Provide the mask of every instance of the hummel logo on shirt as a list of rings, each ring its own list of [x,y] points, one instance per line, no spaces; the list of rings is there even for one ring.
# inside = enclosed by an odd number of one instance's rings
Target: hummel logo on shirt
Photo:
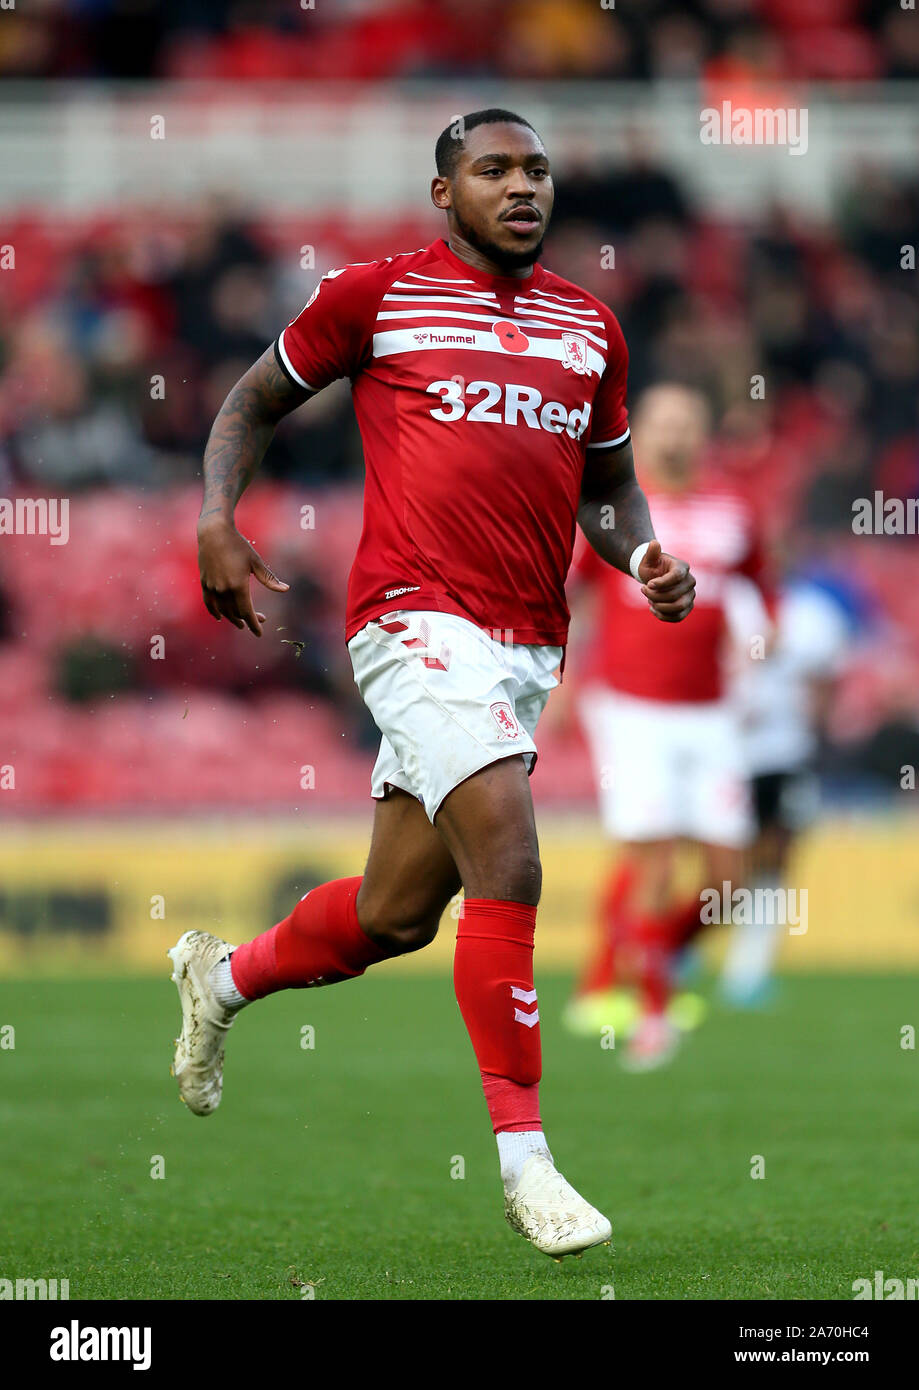
[[[412,335],[418,343],[428,343],[432,345],[447,345],[461,343],[470,344],[474,342],[474,334],[448,334],[429,332],[420,332]]]

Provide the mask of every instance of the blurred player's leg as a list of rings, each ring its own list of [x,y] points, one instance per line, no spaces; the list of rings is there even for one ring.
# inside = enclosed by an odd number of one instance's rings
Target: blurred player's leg
[[[356,977],[379,960],[418,949],[434,939],[443,910],[461,884],[451,856],[417,799],[395,789],[387,800],[377,801],[370,853],[363,877],[334,880],[309,891],[282,922],[237,949],[208,932],[187,932],[170,952],[183,1010],[183,1025],[173,1067],[182,1098],[195,1114],[208,1115],[220,1104],[225,1036],[239,1010],[248,1003],[282,989],[331,984]]]
[[[593,949],[583,969],[576,987],[576,996],[584,996],[610,990],[616,982],[615,942],[620,932],[622,915],[634,878],[634,866],[628,853],[618,856],[610,869],[598,900],[595,921],[595,937]]]
[[[623,1064],[630,1070],[647,1070],[664,1064],[670,1060],[678,1045],[679,1035],[667,1017],[674,957],[673,944],[673,881],[675,868],[676,840],[639,841],[629,846],[630,857],[635,867],[635,878],[631,898],[633,930],[620,949],[630,957],[628,968],[637,980],[640,1014],[630,1037]]]
[[[617,1036],[625,1034],[634,1020],[636,1003],[627,983],[621,980],[621,942],[630,936],[630,894],[636,872],[628,852],[617,854],[598,901],[595,918],[593,948],[564,1012],[563,1021],[568,1030],[580,1036],[599,1036],[611,1027]]]
[[[780,889],[784,884],[793,833],[780,817],[780,801],[786,774],[778,773],[754,778],[753,786],[759,831],[752,853],[752,870],[748,880],[753,896],[753,916],[750,922],[739,922],[733,926],[720,981],[720,991],[725,1001],[737,1008],[753,1008],[767,1003],[770,997],[772,976],[781,937],[781,928],[776,909]]]
[[[699,848],[704,860],[703,885],[720,887],[726,880],[737,886],[746,881],[745,852],[752,831],[749,794],[735,720],[723,701],[691,707],[673,705],[651,726],[640,709],[624,708],[634,758],[639,752],[645,764],[654,771],[621,787],[615,804],[616,826],[621,832],[631,826],[633,840],[628,849],[637,871],[628,919],[634,924],[634,943],[625,937],[620,952],[634,952],[640,992],[641,1017],[630,1037],[625,1064],[633,1070],[662,1065],[672,1056],[680,1037],[671,1005],[677,955],[701,929],[700,901],[679,903],[674,897],[676,834]],[[646,809],[663,786],[667,791],[667,811],[678,823],[670,840],[652,839],[649,832],[654,822]],[[698,1006],[689,1010],[694,1024],[698,1022]]]
[[[604,830],[622,849],[622,866],[604,906],[609,912],[609,959],[607,973],[618,989],[596,989],[592,997],[581,990],[566,1012],[566,1020],[574,1031],[599,1031],[611,1025],[618,1035],[630,1032],[640,1005],[632,992],[645,972],[649,979],[659,976],[656,921],[658,892],[654,888],[657,875],[667,867],[658,863],[658,846],[677,831],[679,801],[670,746],[671,726],[656,707],[598,684],[585,688],[579,706],[593,756]],[[654,908],[646,900],[649,892],[655,894]],[[653,1022],[651,1029],[662,1030]]]

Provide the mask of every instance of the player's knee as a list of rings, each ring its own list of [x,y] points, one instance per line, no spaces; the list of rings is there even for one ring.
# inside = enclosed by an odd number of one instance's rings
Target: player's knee
[[[516,844],[498,844],[476,864],[465,885],[466,897],[495,899],[537,905],[541,894],[542,868],[537,847],[524,841]]]
[[[537,904],[541,895],[542,877],[542,868],[538,852],[535,847],[531,850],[522,847],[520,851],[514,858],[509,868],[509,880],[505,896],[512,901],[526,903]]]
[[[409,905],[397,905],[382,899],[358,904],[358,919],[365,934],[391,955],[404,954],[418,950],[429,944],[436,937],[443,908],[413,908]]]
[[[432,942],[438,931],[440,915],[412,921],[391,923],[384,930],[384,937],[392,954],[408,953],[421,949]]]

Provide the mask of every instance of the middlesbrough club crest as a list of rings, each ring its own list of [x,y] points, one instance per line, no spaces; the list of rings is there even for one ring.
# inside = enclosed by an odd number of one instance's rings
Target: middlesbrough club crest
[[[562,336],[562,343],[564,355],[563,367],[572,369],[576,374],[582,375],[589,374],[590,370],[588,363],[588,348],[586,338],[576,333],[564,332]]]
[[[510,705],[506,702],[495,702],[490,705],[490,710],[498,729],[498,737],[500,741],[506,739],[513,740],[520,737],[520,727]]]

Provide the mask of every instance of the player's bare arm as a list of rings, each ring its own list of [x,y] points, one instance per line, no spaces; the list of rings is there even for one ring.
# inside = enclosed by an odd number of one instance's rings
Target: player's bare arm
[[[637,546],[649,542],[637,570],[642,590],[655,617],[666,622],[680,622],[690,613],[694,602],[695,581],[686,562],[663,552],[655,536],[646,497],[636,479],[631,441],[614,450],[588,450],[583,476],[578,521],[590,544],[604,561],[626,573],[630,573],[630,559]],[[616,524],[609,525],[610,507]]]
[[[254,476],[280,420],[306,400],[311,394],[294,384],[279,367],[273,346],[249,369],[229,393],[214,422],[204,455],[204,496],[198,522],[199,568],[205,606],[218,622],[224,616],[237,628],[247,627],[258,637],[266,617],[254,610],[250,594],[250,574],[266,587],[283,593],[289,586],[274,575],[249,542],[239,534],[234,522],[234,508]]]

